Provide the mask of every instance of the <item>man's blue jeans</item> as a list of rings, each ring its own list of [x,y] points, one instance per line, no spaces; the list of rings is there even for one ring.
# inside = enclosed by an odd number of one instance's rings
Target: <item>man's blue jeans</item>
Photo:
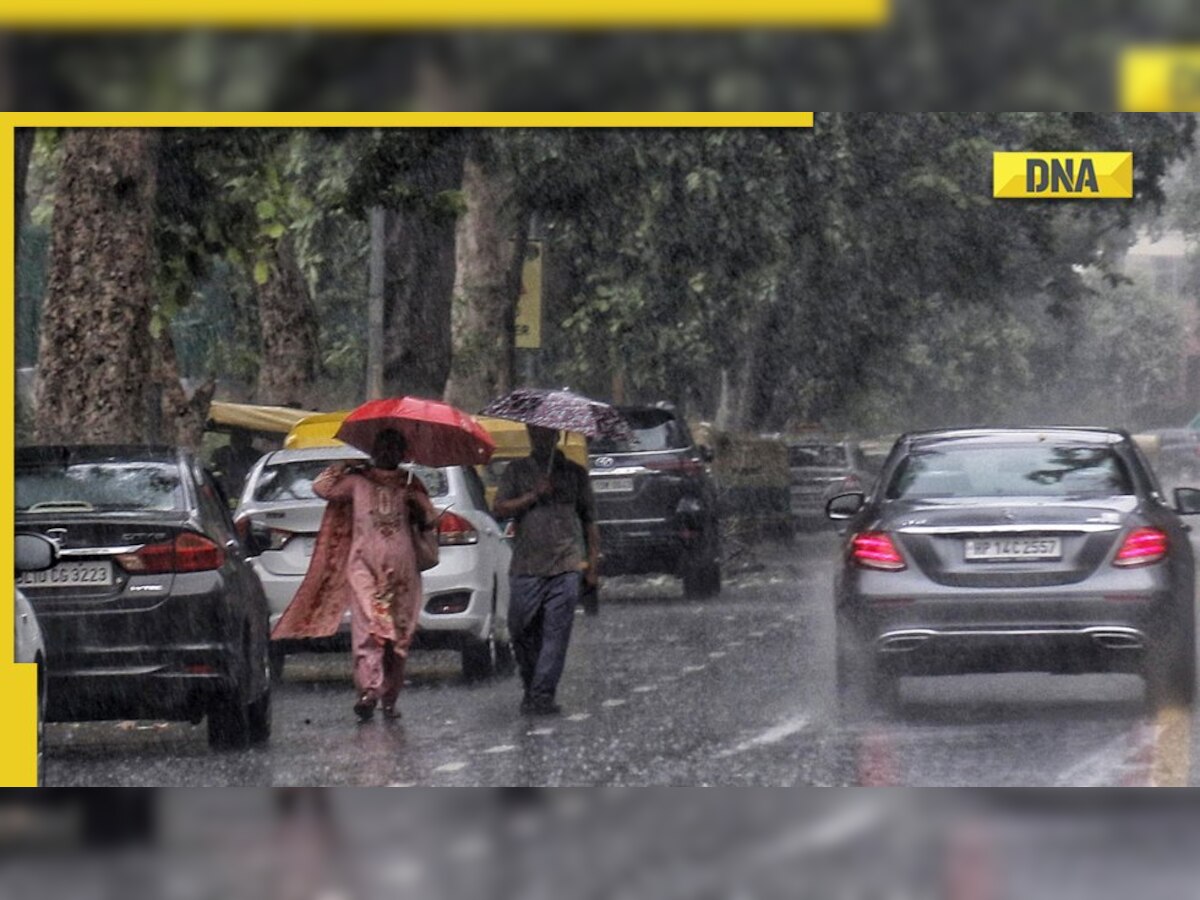
[[[552,701],[563,672],[581,584],[581,575],[577,571],[547,577],[516,575],[510,577],[511,593],[509,615],[509,626],[515,654],[527,698],[536,701]]]

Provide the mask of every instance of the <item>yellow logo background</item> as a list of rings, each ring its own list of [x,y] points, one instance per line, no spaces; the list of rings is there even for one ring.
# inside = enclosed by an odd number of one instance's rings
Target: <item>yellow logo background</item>
[[[1128,152],[995,152],[993,166],[993,196],[997,198],[1059,199],[1128,199],[1133,197],[1133,154]],[[1042,190],[1030,190],[1029,177],[1031,160],[1035,168],[1035,186],[1048,185]],[[1084,184],[1088,172],[1095,175],[1095,190]],[[1074,179],[1068,189],[1061,176],[1071,174]]]

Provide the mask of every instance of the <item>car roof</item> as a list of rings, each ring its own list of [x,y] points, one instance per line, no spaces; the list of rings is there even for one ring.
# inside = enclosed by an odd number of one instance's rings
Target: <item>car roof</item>
[[[1130,439],[1126,433],[1115,429],[1095,427],[1055,426],[1046,428],[1026,427],[1009,427],[952,429],[915,432],[904,435],[901,440],[913,445],[946,441],[967,440],[974,442],[1005,442],[1017,437],[1028,437],[1037,436],[1060,441],[1073,441],[1083,443],[1106,444],[1118,443]]]
[[[127,461],[177,463],[181,452],[180,448],[156,444],[118,444],[72,445],[54,444],[16,447],[16,461],[17,465],[42,463],[63,465],[82,462]]]
[[[268,454],[267,463],[276,464],[298,461],[329,460],[368,459],[367,454],[352,447],[344,445],[330,445],[300,449],[286,449],[273,451]]]
[[[276,465],[295,462],[331,460],[368,460],[368,455],[352,447],[344,446],[327,446],[298,449],[288,449],[273,451],[268,454],[264,464]],[[427,467],[431,468],[455,468],[453,467]]]

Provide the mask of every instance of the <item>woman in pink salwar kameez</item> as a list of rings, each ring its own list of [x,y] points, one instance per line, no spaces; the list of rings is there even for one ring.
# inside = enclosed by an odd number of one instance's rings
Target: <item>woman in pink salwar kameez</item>
[[[369,721],[380,703],[387,718],[399,718],[396,703],[403,680],[405,662],[423,603],[421,579],[412,539],[412,524],[432,529],[437,518],[423,483],[399,466],[406,450],[403,436],[397,431],[383,431],[376,440],[370,466],[333,465],[314,480],[314,492],[329,501],[307,576],[273,632],[274,638],[319,637],[335,633],[346,607],[350,607],[354,681],[358,695],[354,708],[361,721]]]

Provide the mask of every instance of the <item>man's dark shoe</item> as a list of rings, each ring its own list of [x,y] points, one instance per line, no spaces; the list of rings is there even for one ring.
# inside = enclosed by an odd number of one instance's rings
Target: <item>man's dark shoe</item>
[[[530,701],[527,713],[532,715],[543,716],[554,716],[562,713],[562,708],[555,702],[551,699],[545,698],[538,698]]]

